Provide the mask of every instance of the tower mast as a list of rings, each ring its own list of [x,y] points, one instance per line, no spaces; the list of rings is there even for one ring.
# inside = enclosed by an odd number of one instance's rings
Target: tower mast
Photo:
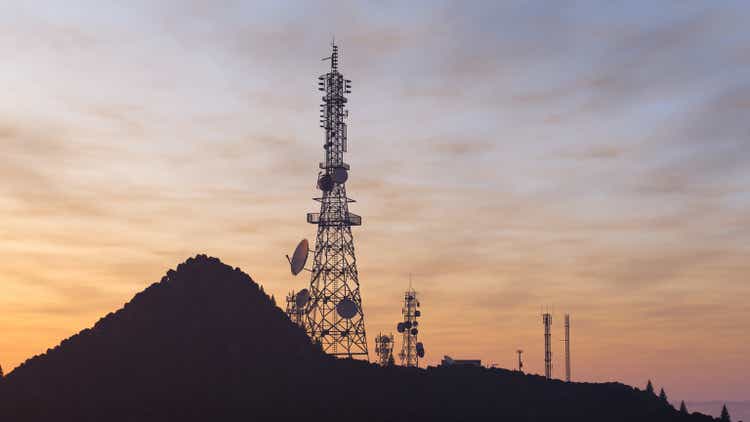
[[[324,129],[324,161],[319,164],[320,171],[318,175],[317,186],[323,194],[314,200],[320,202],[320,213],[307,213],[307,223],[318,225],[311,274],[309,307],[306,314],[307,322],[305,326],[309,336],[322,347],[323,351],[334,356],[369,359],[355,253],[351,226],[361,226],[361,217],[348,211],[348,204],[355,201],[347,197],[345,185],[350,167],[344,160],[344,154],[347,150],[347,127],[344,121],[348,114],[345,108],[347,101],[345,95],[351,92],[351,81],[344,78],[338,69],[339,52],[338,47],[334,42],[330,59],[330,71],[318,78],[318,89],[324,93],[322,98],[320,127]]]
[[[550,313],[546,312],[541,316],[543,317],[544,331],[545,353],[545,376],[548,380],[552,378],[552,363],[551,340],[551,329],[552,317]]]

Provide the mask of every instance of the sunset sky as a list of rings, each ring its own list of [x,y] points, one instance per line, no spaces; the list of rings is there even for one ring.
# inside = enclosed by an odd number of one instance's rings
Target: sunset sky
[[[305,213],[315,211],[317,164],[324,156],[318,118],[317,75],[325,73],[332,35],[341,48],[340,69],[353,83],[348,124],[351,210],[363,217],[363,227],[353,228],[370,349],[378,332],[394,332],[409,272],[423,304],[420,332],[431,365],[446,355],[512,368],[521,347],[528,372],[543,373],[542,305],[553,310],[554,376],[563,377],[563,313],[571,313],[573,380],[620,381],[643,388],[649,377],[674,400],[750,400],[750,6],[745,2],[580,2],[279,2],[263,6],[241,1],[51,1],[3,2],[0,11],[0,245],[0,363],[6,371],[95,322],[190,256],[203,252],[245,270],[280,302],[289,290],[307,287],[309,276],[291,276],[285,257],[302,237],[314,239],[315,227],[305,222]]]

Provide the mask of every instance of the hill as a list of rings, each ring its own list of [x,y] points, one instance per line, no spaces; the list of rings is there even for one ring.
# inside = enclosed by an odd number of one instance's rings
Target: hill
[[[364,362],[332,359],[319,351],[248,275],[213,258],[200,255],[181,264],[119,309],[42,355],[30,359],[10,373],[0,385],[0,420],[17,421],[223,421],[272,420],[445,421],[500,419],[519,421],[714,421],[709,417],[697,414],[685,417],[652,395],[621,384],[565,383],[498,369],[466,368],[433,368],[422,370],[397,367],[381,368]]]

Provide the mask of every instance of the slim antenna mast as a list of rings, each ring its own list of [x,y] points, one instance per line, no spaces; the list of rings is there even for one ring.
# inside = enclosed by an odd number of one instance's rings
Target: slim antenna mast
[[[570,318],[569,314],[565,314],[564,318],[565,332],[564,344],[565,360],[565,378],[566,382],[571,382],[570,352]]]
[[[552,356],[550,340],[551,340],[551,332],[552,316],[549,312],[545,312],[542,316],[543,317],[544,331],[545,355],[545,376],[548,380],[552,378]]]

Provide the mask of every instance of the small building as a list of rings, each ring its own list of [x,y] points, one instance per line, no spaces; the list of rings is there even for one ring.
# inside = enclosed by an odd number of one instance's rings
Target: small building
[[[454,359],[446,355],[442,360],[440,366],[443,367],[482,367],[481,360],[461,359]]]

